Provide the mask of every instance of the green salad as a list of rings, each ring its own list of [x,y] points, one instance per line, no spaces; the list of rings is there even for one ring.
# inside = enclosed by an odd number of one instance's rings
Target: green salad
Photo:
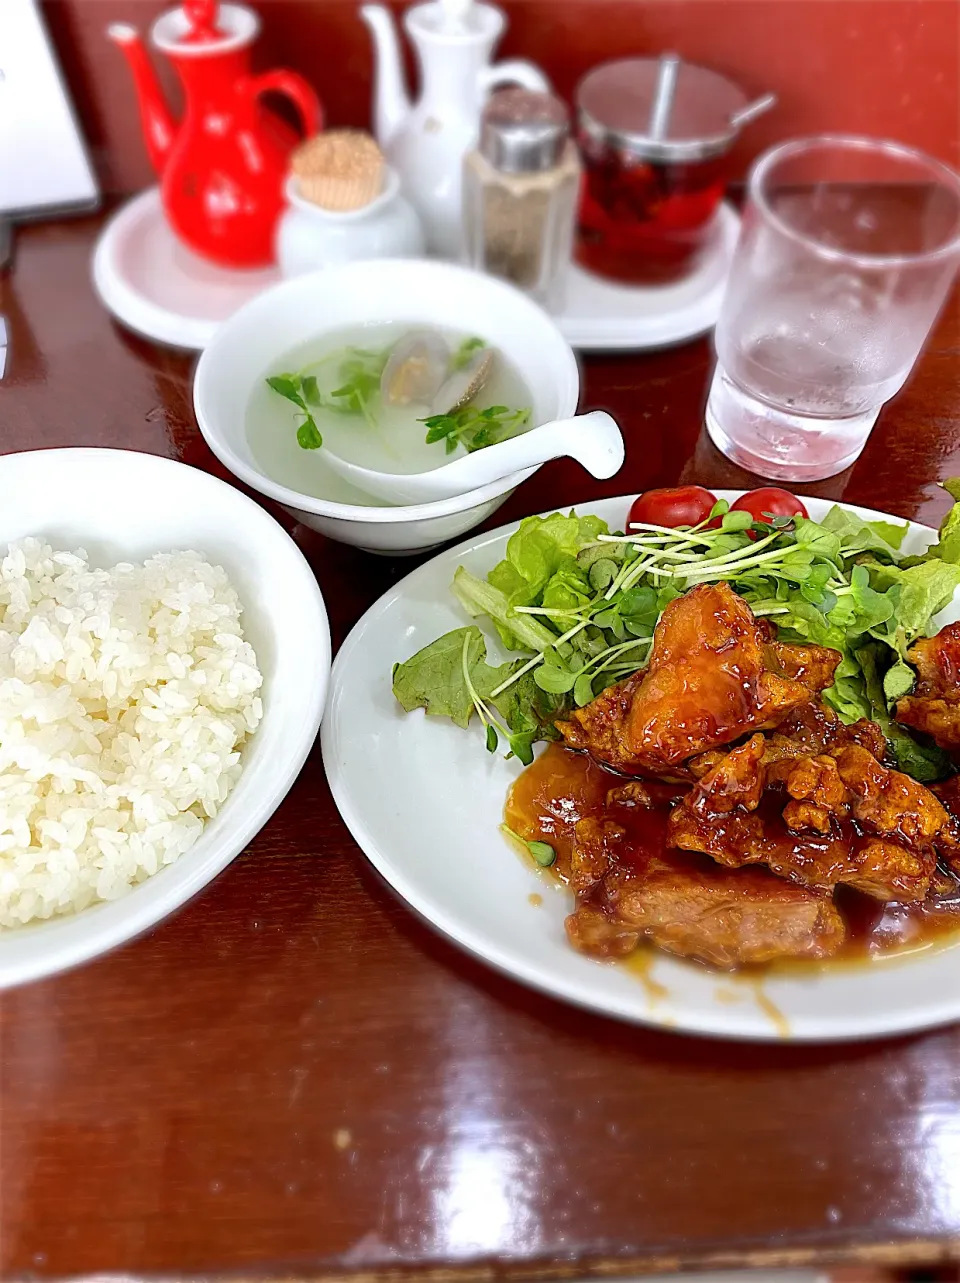
[[[499,665],[488,663],[485,637],[476,624],[452,630],[393,668],[393,691],[406,712],[419,707],[466,728],[475,714],[492,753],[501,744],[526,765],[538,741],[560,739],[554,721],[646,665],[656,624],[667,603],[699,583],[726,581],[748,602],[756,617],[774,620],[781,640],[829,646],[843,655],[834,682],[822,695],[846,723],[867,717],[881,725],[900,770],[923,782],[939,778],[951,770],[946,754],[893,722],[892,704],[912,689],[916,676],[905,655],[914,640],[937,631],[932,618],[950,602],[960,583],[960,502],[956,503],[941,525],[938,541],[920,556],[903,556],[900,549],[908,525],[882,521],[867,522],[835,505],[820,522],[798,516],[759,521],[719,500],[706,520],[686,528],[648,525],[628,535],[610,531],[603,519],[571,513],[526,518],[508,541],[505,556],[483,580],[459,566],[451,590],[470,617],[491,622],[503,646],[518,656]],[[960,500],[960,477],[943,483],[953,500]]]

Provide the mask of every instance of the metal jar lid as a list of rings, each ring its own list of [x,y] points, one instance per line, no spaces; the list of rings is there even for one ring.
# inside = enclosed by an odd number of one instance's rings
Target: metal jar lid
[[[743,115],[749,99],[739,86],[718,73],[667,54],[664,58],[634,58],[605,63],[585,75],[577,90],[577,104],[581,129],[594,140],[627,150],[639,159],[667,161],[692,161],[720,155],[729,148],[743,123],[774,103],[772,94],[758,101]]]
[[[554,168],[560,161],[570,131],[568,110],[563,102],[552,94],[515,88],[496,91],[488,100],[481,117],[479,150],[495,169],[507,173],[540,172]]]

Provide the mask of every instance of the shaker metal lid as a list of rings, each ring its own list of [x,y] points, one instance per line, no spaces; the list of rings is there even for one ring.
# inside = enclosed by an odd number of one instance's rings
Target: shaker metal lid
[[[564,103],[552,94],[516,88],[499,90],[490,96],[482,113],[479,149],[483,156],[497,169],[504,172],[541,172],[555,167],[559,162],[569,135],[569,113]]]
[[[576,93],[581,127],[592,137],[628,149],[646,160],[696,160],[720,154],[729,147],[739,130],[730,118],[747,104],[747,95],[736,84],[715,71],[668,56],[664,58],[629,58],[600,65],[583,78]],[[673,83],[669,110],[656,112],[659,85],[664,72]]]

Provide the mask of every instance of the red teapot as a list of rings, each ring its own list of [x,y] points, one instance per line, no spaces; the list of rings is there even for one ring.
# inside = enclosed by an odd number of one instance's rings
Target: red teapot
[[[161,179],[161,197],[168,222],[181,240],[195,252],[227,268],[259,268],[274,262],[274,229],[284,206],[283,189],[289,154],[300,138],[260,101],[266,91],[286,95],[295,105],[306,136],[313,136],[322,126],[322,106],[310,85],[293,71],[278,69],[254,76],[250,71],[250,51],[260,29],[256,12],[238,4],[217,4],[216,0],[185,0],[182,7],[165,12],[152,24],[151,43],[172,60],[184,87],[185,108],[179,125],[171,116],[139,33],[128,24],[112,24],[106,33],[124,52],[134,77],[148,154]]]

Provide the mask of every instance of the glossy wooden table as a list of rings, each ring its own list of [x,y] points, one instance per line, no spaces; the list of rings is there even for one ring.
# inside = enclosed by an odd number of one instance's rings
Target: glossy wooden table
[[[486,970],[420,924],[373,874],[334,810],[316,751],[280,811],[245,853],[189,907],[141,940],[75,972],[2,995],[0,1114],[0,1267],[5,1277],[105,1271],[290,1277],[404,1271],[446,1278],[622,1273],[671,1267],[855,1259],[925,1262],[960,1253],[960,1027],[895,1041],[824,1049],[721,1044],[625,1026],[554,1003]],[[88,444],[149,450],[221,472],[196,431],[190,403],[191,360],[123,334],[97,305],[89,284],[89,255],[97,224],[92,220],[20,232],[13,275],[0,282],[0,306],[12,328],[7,377],[0,385],[0,450]],[[705,340],[667,353],[587,360],[583,404],[611,409],[628,436],[628,466],[606,488],[589,483],[575,465],[547,467],[502,510],[502,518],[680,479],[735,486],[751,480],[725,463],[699,432],[711,356]],[[909,386],[883,415],[865,455],[851,472],[814,489],[934,523],[948,505],[936,478],[960,472],[960,328],[955,305],[937,330]],[[296,528],[327,598],[336,645],[367,606],[412,564],[363,555]]]

